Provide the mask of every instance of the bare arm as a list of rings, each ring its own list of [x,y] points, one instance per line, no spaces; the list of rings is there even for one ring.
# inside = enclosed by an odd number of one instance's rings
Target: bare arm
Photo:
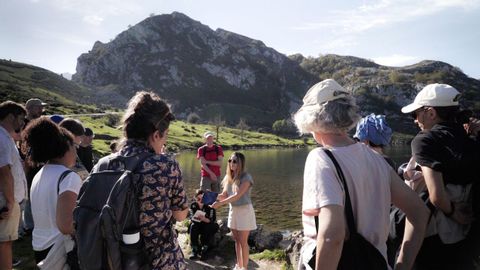
[[[412,269],[415,258],[422,244],[428,219],[430,213],[428,209],[415,192],[408,188],[396,174],[392,170],[390,183],[391,193],[391,199],[393,204],[401,209],[406,215],[406,222],[403,240],[400,250],[399,256],[394,269]]]
[[[316,269],[320,269],[333,270],[337,269],[341,254],[346,233],[345,228],[344,207],[339,205],[328,205],[321,208],[318,217],[319,221],[318,228],[316,262]]]
[[[173,211],[173,218],[177,221],[183,221],[188,216],[188,212],[189,210],[187,207],[186,209],[177,211]]]
[[[245,182],[241,184],[237,192],[230,196],[224,199],[213,203],[211,207],[216,209],[228,203],[236,201],[242,197],[248,190],[251,185],[251,182],[247,181],[245,181]]]
[[[2,218],[6,219],[11,215],[11,211],[15,202],[14,197],[14,183],[13,174],[12,176],[10,165],[5,165],[7,166],[0,167],[0,191],[2,191],[6,200],[8,210],[1,215]]]
[[[218,156],[218,160],[215,161],[211,161],[205,160],[205,164],[207,164],[217,166],[222,166],[223,162],[223,156]]]
[[[225,186],[224,189],[217,197],[217,200],[220,201],[226,199],[228,196],[228,194]]]
[[[209,174],[211,179],[214,180],[218,179],[217,178],[214,172],[207,166],[207,162],[208,162],[204,157],[200,157],[200,163],[202,168]]]
[[[422,170],[427,188],[429,193],[429,197],[433,205],[440,209],[443,213],[450,213],[452,209],[451,210],[451,205],[449,197],[445,190],[443,178],[442,173],[434,170],[428,167],[422,166]]]
[[[56,220],[57,226],[61,233],[67,235],[74,233],[73,218],[73,210],[76,204],[77,194],[71,191],[65,191],[59,195],[57,201],[56,216]]]

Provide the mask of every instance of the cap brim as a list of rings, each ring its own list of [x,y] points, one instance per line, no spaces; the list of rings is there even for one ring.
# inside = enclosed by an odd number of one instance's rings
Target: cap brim
[[[418,104],[413,103],[411,104],[410,104],[402,108],[401,111],[403,113],[409,113],[413,112],[418,109],[422,107],[424,105],[420,105]]]

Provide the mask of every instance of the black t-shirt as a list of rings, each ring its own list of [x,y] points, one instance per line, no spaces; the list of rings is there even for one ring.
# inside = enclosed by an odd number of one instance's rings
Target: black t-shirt
[[[93,166],[93,151],[92,146],[82,147],[84,146],[79,146],[79,147],[77,150],[77,154],[80,159],[80,160],[87,170],[89,172],[92,170]]]
[[[472,182],[475,178],[476,166],[480,165],[478,154],[477,144],[468,136],[461,125],[453,123],[440,123],[435,125],[429,130],[419,132],[413,140],[411,145],[412,149],[412,154],[418,163],[422,166],[428,167],[434,170],[442,173],[443,179],[445,184],[451,183],[454,184],[467,184]]]
[[[200,209],[199,204],[196,202],[192,202],[190,206],[190,213],[192,217],[194,217],[193,216],[197,210],[201,210],[204,211],[206,213],[205,216],[206,217],[209,219],[210,219],[210,223],[215,222],[216,220],[216,210],[213,208],[212,208],[205,204],[203,205],[202,209]],[[198,223],[196,222],[192,220],[192,222]]]

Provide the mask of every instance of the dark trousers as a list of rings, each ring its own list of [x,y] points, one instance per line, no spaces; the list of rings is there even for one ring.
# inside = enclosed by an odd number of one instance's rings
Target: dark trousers
[[[459,269],[466,270],[475,269],[472,253],[466,239],[454,244],[443,244],[438,235],[434,236],[431,236],[424,239],[422,246],[417,256],[416,263],[417,269],[422,270],[444,270]]]
[[[215,222],[206,223],[202,222],[193,222],[190,226],[190,238],[191,246],[194,251],[198,250],[202,246],[211,246],[214,234],[218,231],[218,224]]]
[[[48,253],[52,247],[53,245],[42,251],[34,251],[34,255],[36,264],[40,263],[41,261],[47,257]]]

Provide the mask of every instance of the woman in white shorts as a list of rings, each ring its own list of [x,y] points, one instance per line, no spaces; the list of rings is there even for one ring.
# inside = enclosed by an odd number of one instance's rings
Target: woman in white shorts
[[[245,156],[238,152],[234,152],[229,159],[226,174],[222,182],[223,192],[218,197],[218,201],[211,206],[216,209],[228,203],[230,204],[228,220],[228,226],[231,230],[235,241],[235,246],[237,262],[234,269],[239,270],[247,269],[249,257],[249,250],[248,241],[249,231],[257,229],[255,215],[250,196],[253,183],[252,176],[245,171]]]

